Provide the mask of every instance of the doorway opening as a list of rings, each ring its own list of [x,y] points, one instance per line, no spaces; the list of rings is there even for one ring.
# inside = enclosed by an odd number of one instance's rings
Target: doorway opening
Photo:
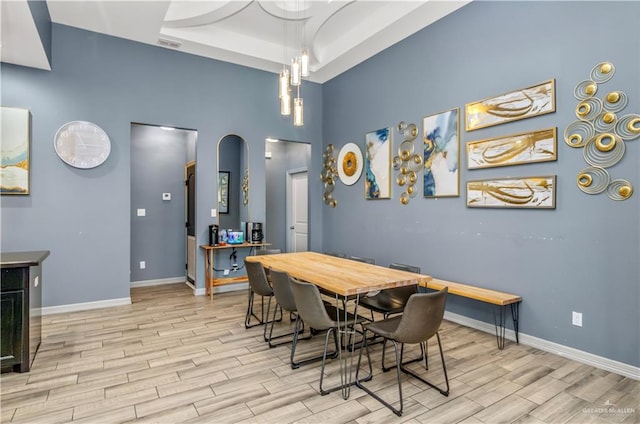
[[[280,249],[284,252],[289,252],[297,249],[308,250],[308,244],[307,223],[308,219],[308,181],[307,172],[310,167],[311,153],[311,145],[304,142],[267,138],[265,144],[265,194],[266,210],[265,225],[263,230],[266,241],[271,244],[270,248]],[[297,238],[297,242],[292,242],[292,237]]]
[[[191,287],[195,278],[195,171],[197,130],[136,123],[131,123],[131,169],[130,192],[131,203],[130,222],[130,287],[147,286],[191,281]],[[193,175],[187,176],[190,168]],[[191,187],[185,184],[190,180]],[[192,243],[188,242],[191,233]]]

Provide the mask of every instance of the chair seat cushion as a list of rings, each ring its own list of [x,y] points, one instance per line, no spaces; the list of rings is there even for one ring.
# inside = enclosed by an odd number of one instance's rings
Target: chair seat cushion
[[[385,338],[394,338],[390,336],[395,332],[395,331],[400,323],[402,316],[397,316],[383,320],[371,322],[365,325],[365,329]]]
[[[384,291],[374,296],[369,297],[365,297],[360,300],[360,305],[379,313],[388,314],[393,314],[402,313],[405,304],[389,296],[384,292]]]
[[[344,316],[344,312],[341,308],[339,311],[340,315],[338,318],[338,312],[335,305],[327,301],[323,301],[326,310],[328,315],[333,322],[333,327],[343,326],[345,318]],[[354,315],[348,311],[346,320],[348,324],[354,324]],[[358,315],[356,323],[361,323],[367,320],[366,319]],[[316,330],[325,330],[328,328],[319,328]]]

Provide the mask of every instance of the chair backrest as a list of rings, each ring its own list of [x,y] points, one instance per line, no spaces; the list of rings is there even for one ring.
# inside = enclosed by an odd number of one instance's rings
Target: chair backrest
[[[308,283],[299,281],[291,277],[290,282],[296,305],[298,314],[308,327],[318,330],[324,330],[330,328],[335,327],[336,323],[329,317],[319,291],[315,285]]]
[[[272,287],[277,303],[286,311],[295,312],[297,309],[291,286],[289,273],[270,269],[269,271],[271,278]]]
[[[444,314],[448,288],[444,287],[443,289],[437,292],[412,294],[409,299],[406,305],[398,327],[393,333],[391,338],[402,343],[419,343],[429,339],[436,334],[440,327]]]
[[[383,291],[384,295],[390,298],[394,301],[405,305],[411,295],[417,293],[417,285],[411,285],[395,288],[387,289]],[[420,267],[397,263],[390,263],[389,268],[420,274],[419,273],[421,272]]]
[[[375,264],[375,260],[371,258],[362,257],[356,256],[350,256],[349,259],[356,261],[357,261],[370,264]]]
[[[281,249],[259,249],[255,251],[255,255],[263,255],[278,254],[282,253]]]
[[[421,272],[421,268],[416,266],[409,265],[398,263],[390,263],[389,268],[406,271],[409,272],[420,274]]]
[[[253,292],[261,296],[271,296],[273,292],[267,278],[263,265],[259,262],[248,261],[244,260],[247,275],[251,289]]]
[[[324,253],[324,254],[336,257],[342,258],[346,258],[346,255],[343,253],[337,252],[333,252],[327,251],[322,253]]]

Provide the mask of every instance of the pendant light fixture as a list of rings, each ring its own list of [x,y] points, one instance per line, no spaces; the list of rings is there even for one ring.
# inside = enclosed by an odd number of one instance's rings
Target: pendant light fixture
[[[278,88],[280,104],[280,115],[287,116],[291,115],[291,88],[296,86],[296,96],[293,100],[293,125],[298,127],[304,125],[304,113],[303,100],[300,94],[300,88],[303,77],[308,77],[310,73],[309,64],[310,55],[308,49],[304,45],[304,33],[303,29],[304,21],[304,1],[303,4],[303,19],[300,19],[300,0],[295,0],[295,23],[297,43],[296,47],[299,53],[290,60],[290,68],[286,67],[287,37],[287,25],[289,21],[287,14],[287,0],[284,0],[282,8],[284,12],[283,50],[285,59],[283,63],[283,68],[278,77]]]

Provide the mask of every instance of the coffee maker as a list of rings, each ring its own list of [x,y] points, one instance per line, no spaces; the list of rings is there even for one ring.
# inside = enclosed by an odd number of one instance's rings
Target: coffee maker
[[[219,226],[216,224],[211,224],[213,225],[209,225],[209,245],[212,246],[218,246],[219,242],[219,235],[218,237],[219,231]]]
[[[250,243],[262,243],[263,239],[263,234],[262,223],[258,222],[246,222],[245,227],[246,241]]]

